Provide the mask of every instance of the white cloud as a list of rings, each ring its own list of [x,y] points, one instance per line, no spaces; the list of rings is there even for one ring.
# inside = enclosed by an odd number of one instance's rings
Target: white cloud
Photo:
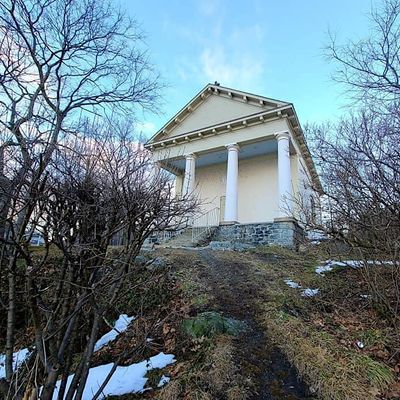
[[[137,122],[135,125],[136,129],[138,133],[146,135],[149,134],[154,134],[156,131],[156,125],[152,122],[147,121],[143,121],[141,122]]]
[[[265,43],[266,27],[257,23],[248,23],[232,24],[227,15],[229,10],[221,0],[199,0],[197,4],[197,10],[200,16],[191,23],[178,24],[169,22],[168,29],[173,31],[181,40],[181,47],[186,50],[175,55],[174,66],[174,73],[178,79],[184,82],[197,82],[200,86],[210,82],[218,81],[224,86],[229,86],[244,90],[259,92],[265,87],[265,72],[267,62],[265,51]]]
[[[230,51],[225,50],[225,46],[221,46],[208,47],[204,49],[200,56],[201,74],[207,82],[219,81],[224,86],[231,86],[245,90],[249,90],[256,89],[258,85],[262,80],[263,74],[263,64],[261,58],[258,54],[255,55],[250,52],[241,52],[240,50]]]
[[[220,0],[200,0],[198,3],[198,8],[201,14],[205,16],[213,16],[217,14],[220,9]]]

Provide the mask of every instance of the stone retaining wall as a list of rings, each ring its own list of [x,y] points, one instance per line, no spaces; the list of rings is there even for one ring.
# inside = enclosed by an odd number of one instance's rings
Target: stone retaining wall
[[[275,244],[293,248],[297,248],[304,235],[303,229],[294,221],[277,221],[269,223],[246,224],[224,225],[220,225],[210,240],[216,241],[248,244],[252,245],[271,244]]]

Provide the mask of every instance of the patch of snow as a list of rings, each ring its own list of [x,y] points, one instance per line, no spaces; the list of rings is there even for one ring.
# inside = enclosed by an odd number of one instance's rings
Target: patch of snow
[[[323,276],[325,275],[325,273],[333,270],[333,266],[330,264],[328,264],[324,266],[318,266],[315,270],[316,273]]]
[[[356,344],[358,348],[363,349],[365,346],[365,344],[361,341],[357,341]]]
[[[316,273],[322,276],[327,272],[332,271],[334,267],[350,267],[355,269],[363,267],[365,264],[365,262],[361,260],[348,260],[342,261],[330,260],[326,260],[324,264],[317,267],[315,270]],[[369,265],[393,265],[392,261],[369,260],[365,261]]]
[[[343,262],[339,261],[332,261],[331,264],[332,262],[332,266],[336,266],[343,267],[349,266],[348,262],[346,261]]]
[[[342,263],[343,264],[345,264],[342,266],[348,266],[352,268],[359,268],[364,266],[364,262],[361,260],[347,260]]]
[[[307,288],[303,290],[302,291],[301,295],[304,297],[311,297],[315,296],[319,293],[320,289],[316,288],[316,289]]]
[[[159,383],[158,383],[157,387],[159,387],[159,388],[164,386],[165,385],[169,382],[171,378],[167,376],[163,375],[160,379]]]
[[[23,348],[23,349],[17,351],[13,353],[13,367],[14,371],[21,366],[23,362],[27,359],[30,354],[30,352],[27,348]],[[6,358],[4,354],[0,354],[0,379],[5,377],[5,360]]]
[[[112,395],[119,396],[130,393],[141,393],[146,390],[145,386],[148,380],[145,376],[147,372],[153,369],[159,369],[164,368],[176,361],[174,355],[170,354],[159,353],[149,359],[126,367],[118,366],[99,398],[100,400]],[[113,366],[113,362],[108,364],[90,368],[86,385],[83,393],[82,400],[91,400],[108,375]],[[58,389],[61,385],[61,381],[57,381],[56,388],[53,395],[53,400],[57,400],[58,396]],[[66,390],[67,392],[74,375],[70,375],[67,380],[67,385]]]
[[[289,287],[294,288],[301,288],[301,285],[294,281],[290,279],[284,279],[284,281]]]
[[[118,335],[126,330],[129,325],[135,318],[136,317],[129,317],[125,314],[121,314],[115,323],[113,329],[108,332],[101,337],[96,343],[94,348],[94,352],[99,350],[110,342],[116,339]]]

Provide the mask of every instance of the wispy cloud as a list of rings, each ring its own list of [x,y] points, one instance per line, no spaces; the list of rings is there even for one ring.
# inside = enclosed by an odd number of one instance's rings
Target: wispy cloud
[[[197,5],[199,10],[201,14],[208,17],[210,16],[214,16],[220,11],[221,1],[219,0],[202,0],[197,3]]]
[[[228,8],[219,0],[202,0],[197,3],[198,18],[190,24],[181,24],[173,26],[169,23],[169,29],[174,29],[178,36],[182,39],[181,46],[187,49],[190,45],[190,50],[177,56],[175,60],[175,73],[182,82],[197,82],[201,85],[211,82],[218,81],[222,85],[235,87],[245,90],[259,90],[265,76],[265,54],[262,50],[264,41],[265,27],[255,23],[232,23],[231,19],[227,17]]]
[[[260,57],[255,54],[247,53],[239,51],[232,51],[226,50],[226,46],[221,45],[217,46],[204,48],[200,56],[201,74],[207,82],[219,81],[222,85],[238,87],[244,89],[250,90],[257,86],[262,78],[263,72],[263,64]]]
[[[147,121],[143,121],[141,122],[137,122],[135,125],[136,130],[138,134],[148,136],[149,134],[151,135],[155,133],[156,131],[156,125],[152,122]]]

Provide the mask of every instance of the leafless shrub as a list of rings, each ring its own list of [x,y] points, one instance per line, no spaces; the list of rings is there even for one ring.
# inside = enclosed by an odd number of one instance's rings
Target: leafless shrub
[[[38,397],[38,387],[43,386],[40,399],[51,399],[56,379],[61,376],[64,382],[70,372],[75,372],[75,378],[65,398],[81,398],[100,321],[106,313],[124,278],[134,276],[131,261],[148,235],[155,229],[173,228],[195,206],[194,202],[175,199],[168,176],[158,173],[150,174],[150,157],[125,134],[116,133],[118,127],[107,125],[110,115],[122,112],[132,114],[137,107],[157,109],[159,81],[148,61],[140,32],[135,23],[105,0],[0,0],[0,225],[1,305],[6,317],[6,378],[0,380],[0,391],[5,398]],[[16,375],[12,361],[15,348],[18,308],[21,301],[25,301],[28,323],[32,324],[35,338],[34,350],[26,365]],[[123,229],[126,240],[117,260],[108,256],[108,245],[112,236]],[[45,253],[35,254],[29,246],[30,236],[39,228],[45,239]],[[62,263],[50,263],[55,245],[62,252]],[[72,361],[77,344],[84,353],[77,367]],[[106,126],[93,129],[93,118]]]
[[[322,224],[317,228],[321,228],[331,236],[346,242],[360,258],[365,260],[365,272],[376,300],[383,305],[395,322],[399,318],[400,285],[400,241],[400,152],[397,144],[400,139],[396,116],[389,118],[380,114],[363,112],[333,126],[317,127],[310,128],[309,133],[315,146],[314,155],[320,167],[321,178],[324,183],[324,203],[326,207]],[[372,263],[373,260],[385,260],[391,272],[391,288],[386,287],[386,279],[379,279],[382,270]]]
[[[45,239],[45,251],[39,255],[35,254],[26,246],[15,243],[16,248],[22,247],[18,258],[24,261],[24,297],[28,305],[35,336],[34,350],[27,365],[18,375],[18,385],[12,386],[12,397],[19,398],[33,387],[37,391],[39,385],[44,387],[39,398],[44,399],[52,398],[55,382],[62,377],[62,382],[59,398],[81,398],[86,381],[101,322],[111,310],[125,278],[135,281],[139,267],[132,262],[146,239],[153,231],[179,227],[195,209],[196,201],[186,198],[176,199],[169,175],[152,168],[152,161],[149,153],[139,144],[124,136],[116,136],[115,125],[107,127],[105,133],[87,135],[63,142],[55,151],[47,169],[40,192],[31,215],[30,226],[42,232]],[[114,234],[123,229],[126,239],[117,255],[111,256],[107,250]],[[56,246],[62,253],[62,262],[52,264],[48,262],[51,246]],[[84,343],[78,365],[73,363],[77,343]],[[66,380],[72,372],[74,377],[70,386],[66,387]],[[115,130],[111,136],[106,133],[111,129]],[[14,382],[16,375],[12,375],[10,383]]]
[[[347,243],[354,254],[364,261],[364,273],[373,295],[376,304],[397,326],[400,321],[399,311],[400,299],[400,144],[400,86],[399,82],[400,0],[384,0],[379,7],[373,8],[370,15],[371,33],[368,38],[340,46],[333,35],[327,50],[329,58],[335,61],[338,67],[335,79],[346,85],[356,103],[351,114],[336,123],[308,126],[306,131],[324,187],[321,203],[322,218],[316,223],[305,217],[305,223]]]

